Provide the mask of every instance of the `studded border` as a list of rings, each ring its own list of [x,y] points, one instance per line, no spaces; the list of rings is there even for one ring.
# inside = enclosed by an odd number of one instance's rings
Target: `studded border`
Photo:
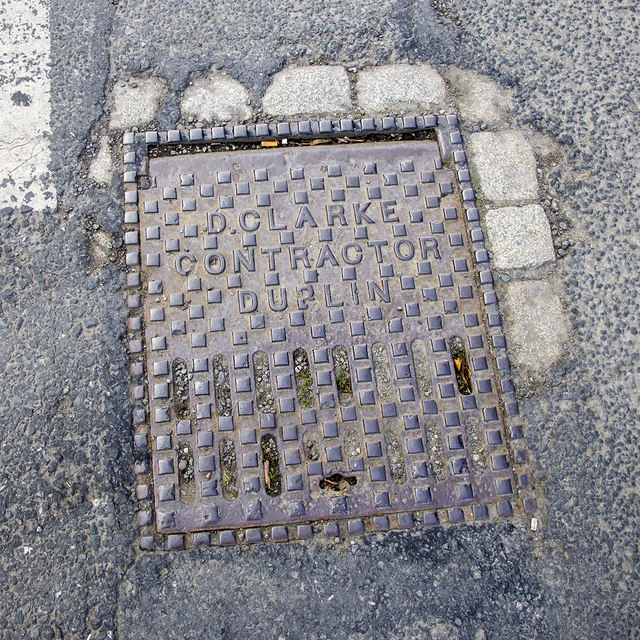
[[[330,538],[396,529],[410,529],[420,522],[427,526],[510,517],[516,513],[533,514],[537,508],[528,467],[529,460],[507,354],[507,347],[487,252],[457,115],[421,116],[349,119],[247,124],[183,130],[128,132],[123,134],[124,233],[129,335],[128,350],[131,360],[133,414],[137,510],[137,523],[140,529],[139,547],[143,550],[163,549],[174,550],[204,545],[232,546],[240,543],[252,544],[267,540],[282,542],[295,539],[306,540],[318,535]],[[148,147],[152,145],[171,145],[214,142],[256,142],[274,140],[348,136],[364,136],[368,134],[407,134],[430,130],[436,132],[442,159],[453,161],[471,238],[475,274],[484,303],[483,315],[500,384],[499,400],[505,417],[507,447],[511,450],[516,484],[513,498],[500,500],[488,505],[478,504],[434,510],[426,510],[337,521],[321,521],[289,526],[285,525],[187,534],[158,535],[153,525],[153,482],[149,461],[151,456],[147,412],[143,403],[146,391],[141,309],[140,241],[138,225],[138,181],[148,172]]]

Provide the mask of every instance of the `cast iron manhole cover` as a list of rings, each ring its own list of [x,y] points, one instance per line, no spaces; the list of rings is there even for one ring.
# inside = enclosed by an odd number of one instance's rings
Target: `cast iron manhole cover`
[[[518,425],[505,432],[506,416],[517,414],[511,393],[499,316],[460,137],[453,121],[443,121],[439,141],[425,139],[251,148],[192,153],[170,153],[147,159],[145,143],[125,148],[125,160],[142,162],[149,188],[136,190],[136,172],[125,173],[128,232],[129,284],[142,290],[130,296],[130,331],[142,333],[129,344],[134,357],[133,373],[146,383],[135,387],[137,446],[150,451],[149,460],[139,460],[138,496],[143,502],[139,524],[165,534],[221,531],[219,543],[232,543],[239,528],[249,541],[311,536],[311,522],[322,522],[326,534],[338,534],[337,520],[345,520],[347,532],[413,525],[415,513],[431,524],[444,512],[450,521],[489,517],[492,503],[498,515],[511,515],[517,490],[514,455],[507,443],[521,434]],[[172,132],[125,138],[125,142],[167,143],[189,134]],[[169,546],[184,546],[184,535],[169,535]],[[204,138],[216,138],[216,129],[200,132]]]

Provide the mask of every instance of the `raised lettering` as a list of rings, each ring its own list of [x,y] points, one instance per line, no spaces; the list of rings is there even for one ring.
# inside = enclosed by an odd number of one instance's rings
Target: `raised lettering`
[[[331,286],[327,283],[324,287],[324,292],[326,304],[327,307],[340,307],[344,305],[344,301],[338,301],[340,302],[333,301],[331,291]]]
[[[415,254],[415,249],[413,244],[411,241],[404,239],[400,239],[395,242],[394,247],[394,252],[397,258],[401,260],[409,260],[413,258]]]
[[[307,303],[310,301],[315,300],[315,293],[313,287],[306,285],[297,288],[297,292],[299,297],[298,302],[298,306],[300,310],[304,310],[308,309],[309,305]]]
[[[398,216],[395,211],[394,207],[398,203],[394,200],[389,201],[385,201],[381,203],[382,217],[384,222],[398,222],[399,220]]]
[[[305,267],[310,268],[310,264],[309,262],[307,248],[298,246],[289,247],[291,269],[297,269],[297,265],[299,261],[302,261]]]
[[[424,260],[428,258],[429,251],[432,251],[436,259],[442,259],[438,248],[438,244],[437,239],[433,237],[427,238],[421,238],[419,239],[421,250],[421,255]]]
[[[246,210],[241,213],[239,217],[239,223],[242,229],[249,232],[257,230],[260,226],[260,215],[257,211],[251,210]],[[247,222],[248,217],[254,218],[252,223]]]
[[[352,298],[355,305],[359,305],[360,301],[359,300],[359,295],[358,291],[357,284],[356,282],[351,282],[351,288]]]
[[[348,243],[343,246],[342,251],[342,256],[345,262],[352,265],[359,264],[363,259],[361,246],[357,243]],[[352,249],[356,252],[356,257],[349,257],[349,250]]]
[[[382,253],[381,248],[382,246],[386,246],[388,245],[387,241],[378,240],[376,241],[369,241],[368,246],[374,248],[376,254],[376,258],[378,263],[382,263],[383,261]]]
[[[241,272],[241,267],[243,266],[250,272],[255,271],[255,249],[247,249],[248,256],[243,255],[242,250],[233,250],[234,268],[234,272],[237,273]]]
[[[318,268],[322,267],[328,259],[333,266],[338,266],[338,262],[328,244],[324,244],[321,248],[320,253],[316,265]]]
[[[379,295],[380,299],[384,302],[389,303],[390,299],[388,280],[383,280],[381,287],[373,281],[368,281],[367,284],[369,295],[371,301],[376,301],[376,295]]]
[[[175,266],[177,271],[180,275],[187,276],[191,271],[191,265],[189,265],[188,269],[184,269],[183,264],[183,260],[188,260],[192,263],[195,263],[197,260],[195,256],[191,254],[187,253],[182,253],[176,257]]]
[[[312,227],[316,227],[318,226],[310,212],[307,206],[302,205],[300,209],[298,217],[295,223],[295,228],[302,228],[306,222],[308,224]]]
[[[287,224],[282,225],[275,223],[275,216],[273,208],[269,208],[268,211],[269,229],[273,231],[276,230],[283,230],[287,229]]]
[[[241,290],[238,295],[239,313],[249,313],[253,312],[257,309],[258,305],[258,299],[256,293],[250,290]]]
[[[363,204],[357,203],[353,203],[354,216],[356,224],[361,224],[363,219],[370,223],[375,224],[375,220],[366,214],[365,212],[371,204],[370,202],[367,202]]]
[[[221,233],[225,229],[227,224],[225,215],[217,211],[207,213],[208,227],[208,233],[212,234],[216,234]]]
[[[206,255],[204,265],[207,272],[213,275],[217,275],[223,273],[226,267],[226,261],[223,255],[217,252],[211,252]]]
[[[329,226],[333,226],[335,218],[339,219],[342,226],[347,226],[344,211],[344,206],[337,204],[333,204],[329,205],[326,205],[327,222]]]
[[[275,255],[281,253],[281,248],[267,248],[261,250],[262,254],[268,255],[269,271],[275,271],[276,269],[275,259]]]
[[[267,295],[269,307],[274,311],[284,311],[287,307],[287,294],[286,289],[282,288],[279,289],[280,293],[280,302],[276,304],[275,297],[275,289],[270,287],[267,291]]]

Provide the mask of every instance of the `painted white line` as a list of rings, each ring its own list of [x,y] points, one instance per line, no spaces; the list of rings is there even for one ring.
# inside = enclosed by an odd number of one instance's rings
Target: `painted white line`
[[[28,205],[36,209],[55,207],[56,197],[48,167],[50,160],[50,76],[49,0],[1,0],[0,5],[0,207]]]

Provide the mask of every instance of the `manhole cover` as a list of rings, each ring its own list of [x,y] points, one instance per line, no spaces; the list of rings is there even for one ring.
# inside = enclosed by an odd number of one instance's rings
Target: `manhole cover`
[[[516,483],[508,436],[520,437],[519,426],[505,433],[505,414],[518,414],[515,402],[501,402],[499,390],[511,391],[502,335],[495,299],[482,236],[470,189],[463,155],[447,158],[460,136],[446,130],[445,165],[437,142],[426,139],[180,153],[145,159],[150,188],[135,190],[135,173],[125,174],[128,223],[140,222],[127,232],[129,284],[142,290],[130,297],[132,331],[142,331],[132,342],[133,372],[147,383],[136,387],[136,444],[151,451],[148,464],[140,460],[138,497],[155,505],[141,511],[141,523],[165,535],[224,530],[219,542],[234,541],[233,530],[246,530],[247,539],[305,537],[313,532],[309,522],[324,521],[327,533],[339,531],[331,521],[346,520],[349,532],[411,525],[415,513],[432,523],[443,508],[451,521],[489,516],[487,505],[497,503],[497,514],[511,515]],[[183,536],[169,536],[177,546],[184,544]],[[135,146],[124,157],[135,162]]]

